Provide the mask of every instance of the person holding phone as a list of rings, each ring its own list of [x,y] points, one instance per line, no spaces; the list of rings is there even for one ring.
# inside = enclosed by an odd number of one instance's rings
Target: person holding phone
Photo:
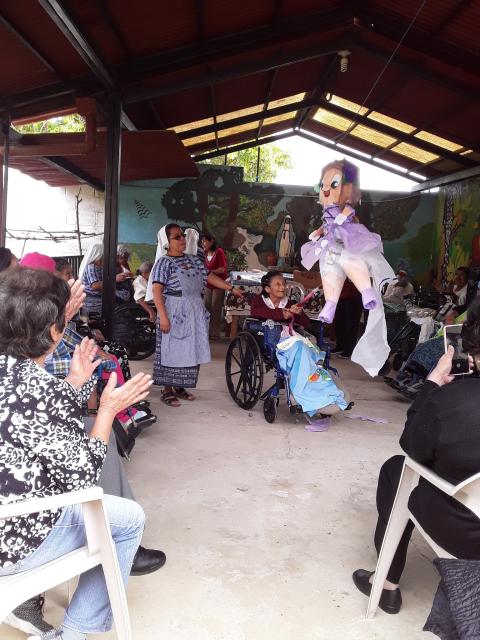
[[[399,444],[408,456],[427,467],[452,484],[457,484],[480,471],[480,424],[478,418],[478,400],[480,393],[480,298],[477,297],[471,304],[460,334],[463,351],[467,353],[470,375],[452,376],[452,364],[455,354],[454,346],[449,345],[408,411],[406,424]],[[480,560],[480,520],[462,504],[436,489],[433,485],[422,479],[410,496],[409,508],[421,526],[432,539],[449,553],[458,558]],[[377,489],[378,519],[374,539],[376,549],[379,553],[403,468],[404,456],[396,455],[385,462],[380,471]],[[398,613],[402,602],[399,583],[405,564],[408,546],[414,524],[409,522],[400,541],[386,580],[379,605],[387,613]],[[353,573],[353,580],[357,588],[366,595],[370,594],[373,572],[359,569]]]

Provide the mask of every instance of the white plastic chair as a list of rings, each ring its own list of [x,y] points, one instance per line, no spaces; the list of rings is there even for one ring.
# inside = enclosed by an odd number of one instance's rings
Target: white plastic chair
[[[111,534],[102,499],[103,491],[99,486],[73,492],[0,506],[0,519],[2,520],[31,513],[54,509],[69,505],[82,504],[85,522],[87,545],[79,548],[39,567],[12,575],[0,577],[0,621],[4,620],[13,609],[28,599],[35,596],[77,576],[100,564],[103,568],[118,640],[132,640],[129,614],[124,587]]]
[[[366,615],[367,618],[371,618],[375,615],[381,595],[384,583],[402,535],[409,520],[413,522],[419,532],[439,557],[444,558],[450,558],[454,557],[438,545],[422,528],[408,509],[408,503],[411,492],[418,484],[420,477],[425,479],[446,494],[453,497],[468,508],[480,519],[480,472],[458,484],[454,485],[441,478],[430,469],[406,456],[404,465],[399,485],[381,548],[376,568]]]

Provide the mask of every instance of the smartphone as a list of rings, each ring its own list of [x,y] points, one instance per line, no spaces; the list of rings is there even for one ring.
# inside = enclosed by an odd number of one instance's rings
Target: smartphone
[[[468,355],[463,349],[461,333],[462,329],[462,324],[455,325],[448,325],[444,327],[444,336],[445,352],[447,352],[448,347],[451,346],[454,348],[454,353],[452,361],[451,375],[463,375],[473,373],[470,369]]]

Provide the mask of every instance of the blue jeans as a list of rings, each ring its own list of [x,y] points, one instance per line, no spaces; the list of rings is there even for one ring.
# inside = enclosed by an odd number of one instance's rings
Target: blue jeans
[[[102,567],[99,565],[81,574],[77,588],[65,614],[64,626],[85,634],[91,634],[109,631],[112,626],[112,613]],[[0,575],[11,575],[38,567],[86,544],[86,538],[83,514],[81,505],[65,506],[60,516],[45,540],[31,555],[8,568],[0,570]],[[142,536],[145,520],[145,515],[141,507],[134,501],[105,494],[103,500],[124,584],[127,582],[133,560]]]

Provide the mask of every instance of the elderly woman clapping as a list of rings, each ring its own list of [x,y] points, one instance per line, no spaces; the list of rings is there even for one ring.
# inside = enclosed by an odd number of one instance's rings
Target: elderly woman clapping
[[[47,271],[15,268],[0,274],[0,433],[0,504],[8,504],[34,497],[42,497],[76,490],[96,485],[106,453],[106,448],[115,414],[133,403],[145,399],[151,384],[150,377],[140,373],[120,388],[115,388],[115,373],[111,377],[102,396],[97,417],[89,438],[85,433],[77,391],[91,376],[97,365],[93,341],[86,339],[75,349],[69,374],[65,380],[54,379],[43,367],[46,356],[53,351],[63,336],[66,308],[71,294],[68,283]],[[72,505],[59,510],[42,512],[0,522],[0,576],[34,568],[83,545],[86,538],[81,506]],[[112,618],[103,570],[99,566],[81,575],[77,589],[68,607],[61,630],[47,637],[65,640],[82,640],[87,634],[103,632],[111,627]],[[122,575],[126,582],[143,531],[144,513],[136,502],[106,495],[104,501]]]

